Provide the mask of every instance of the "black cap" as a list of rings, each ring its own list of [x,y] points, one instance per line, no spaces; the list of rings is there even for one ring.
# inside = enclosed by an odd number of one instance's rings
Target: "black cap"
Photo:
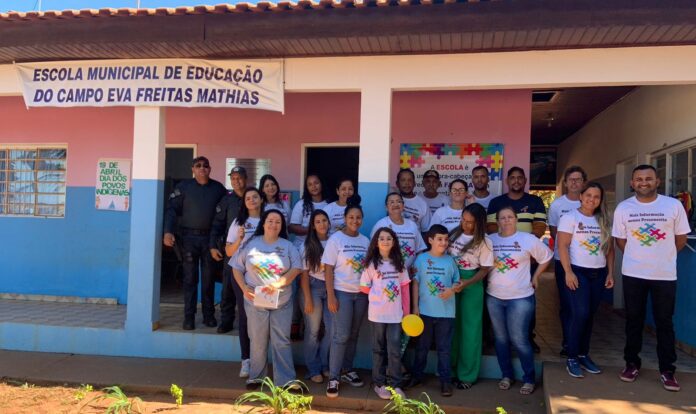
[[[437,179],[439,180],[440,178],[439,174],[436,170],[432,169],[427,171],[423,174],[423,179],[427,178],[428,177],[433,176]]]
[[[229,175],[231,176],[231,175],[236,173],[239,174],[245,178],[247,178],[247,173],[245,168],[241,166],[234,166],[230,171]]]

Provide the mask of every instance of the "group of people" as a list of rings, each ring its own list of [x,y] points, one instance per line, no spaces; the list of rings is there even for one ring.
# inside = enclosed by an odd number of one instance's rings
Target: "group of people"
[[[658,181],[654,167],[644,164],[634,169],[632,183],[636,195],[618,205],[612,225],[605,206],[604,191],[599,183],[589,182],[582,168],[575,166],[565,171],[563,183],[568,191],[549,208],[549,223],[556,251],[552,252],[539,238],[546,232],[546,210],[541,199],[524,191],[527,180],[523,169],[513,166],[507,173],[508,193],[495,197],[488,191],[489,173],[484,165],[472,169],[472,191],[463,179],[448,182],[449,197],[439,194],[440,176],[434,169],[423,174],[424,195],[415,195],[416,177],[411,169],[401,169],[396,176],[396,189],[385,197],[386,215],[369,231],[370,239],[361,233],[364,213],[352,179],[339,180],[335,190],[337,200],[328,204],[319,175],[306,176],[302,197],[292,209],[280,199],[279,182],[271,175],[262,176],[258,188],[248,186],[245,168],[234,166],[229,175],[233,191],[227,193],[221,183],[210,179],[210,164],[204,156],[193,160],[193,179],[181,182],[171,194],[165,219],[164,245],[181,244],[184,264],[184,329],[194,329],[199,262],[201,270],[203,323],[225,333],[232,329],[236,309],[242,360],[240,375],[252,389],[265,377],[269,346],[271,351],[274,382],[281,386],[296,378],[290,339],[293,315],[299,308],[304,317],[304,360],[309,381],[327,384],[326,396],[337,398],[341,382],[358,388],[365,385],[353,364],[365,313],[371,325],[373,389],[380,398],[390,399],[389,385],[402,395],[404,387],[418,387],[423,381],[427,355],[433,343],[438,355],[437,373],[443,396],[451,396],[454,388],[469,389],[479,379],[484,314],[489,315],[497,357],[502,375],[497,387],[507,391],[515,382],[510,348],[514,348],[524,371],[519,393],[530,394],[535,388],[534,349],[535,287],[554,257],[564,348],[568,372],[573,378],[602,371],[588,355],[593,318],[605,289],[613,287],[614,243],[624,252],[622,268],[627,315],[624,381],[634,381],[638,375],[647,297],[651,296],[657,331],[661,378],[664,388],[677,392],[679,385],[674,376],[676,358],[672,322],[676,284],[676,252],[684,246],[689,225],[680,202],[656,193]],[[408,340],[401,329],[402,318],[410,313],[419,315],[425,327],[416,340],[415,358],[410,364],[403,358]],[[214,318],[212,261],[225,260],[220,325]],[[276,298],[272,305],[257,300],[257,295]],[[177,222],[180,241],[173,234]]]

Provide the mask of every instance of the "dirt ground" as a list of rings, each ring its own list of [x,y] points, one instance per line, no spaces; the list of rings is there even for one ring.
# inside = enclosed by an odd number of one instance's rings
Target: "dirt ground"
[[[97,390],[87,393],[79,402],[77,397],[81,388],[72,386],[44,386],[3,380],[0,384],[0,414],[104,414],[112,400],[93,400],[103,394]],[[167,394],[147,394],[137,395],[143,401],[139,403],[140,410],[132,413],[165,414],[240,414],[244,413],[263,414],[264,410],[247,405],[235,406],[233,401],[202,398],[195,398],[187,399],[184,389],[184,396],[183,405],[177,408],[173,398]],[[358,414],[358,411],[324,411],[310,410],[308,414]],[[128,393],[128,397],[137,397]]]

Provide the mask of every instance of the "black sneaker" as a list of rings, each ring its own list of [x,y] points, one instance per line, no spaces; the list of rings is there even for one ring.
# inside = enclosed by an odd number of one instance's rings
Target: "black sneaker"
[[[217,331],[218,334],[222,334],[227,333],[233,330],[233,324],[230,324],[222,323],[218,326]]]
[[[204,318],[203,323],[206,327],[215,327],[218,325],[217,321],[214,316],[210,316],[212,317]]]
[[[328,381],[326,392],[326,396],[329,398],[337,398],[339,395],[339,381],[335,379],[333,379]]]
[[[441,395],[444,397],[448,397],[452,396],[453,392],[453,388],[451,384],[443,382],[441,385]]]
[[[342,375],[341,374],[340,380],[354,387],[360,387],[364,386],[364,383],[359,376],[356,371],[348,371],[348,372]]]
[[[185,319],[182,326],[183,330],[194,330],[195,328],[195,324],[193,319]]]

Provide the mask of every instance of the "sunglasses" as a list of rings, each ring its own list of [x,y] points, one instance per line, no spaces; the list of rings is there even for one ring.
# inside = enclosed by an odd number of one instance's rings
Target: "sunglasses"
[[[210,168],[210,165],[207,163],[197,163],[193,165],[195,166],[193,167],[198,168]]]

